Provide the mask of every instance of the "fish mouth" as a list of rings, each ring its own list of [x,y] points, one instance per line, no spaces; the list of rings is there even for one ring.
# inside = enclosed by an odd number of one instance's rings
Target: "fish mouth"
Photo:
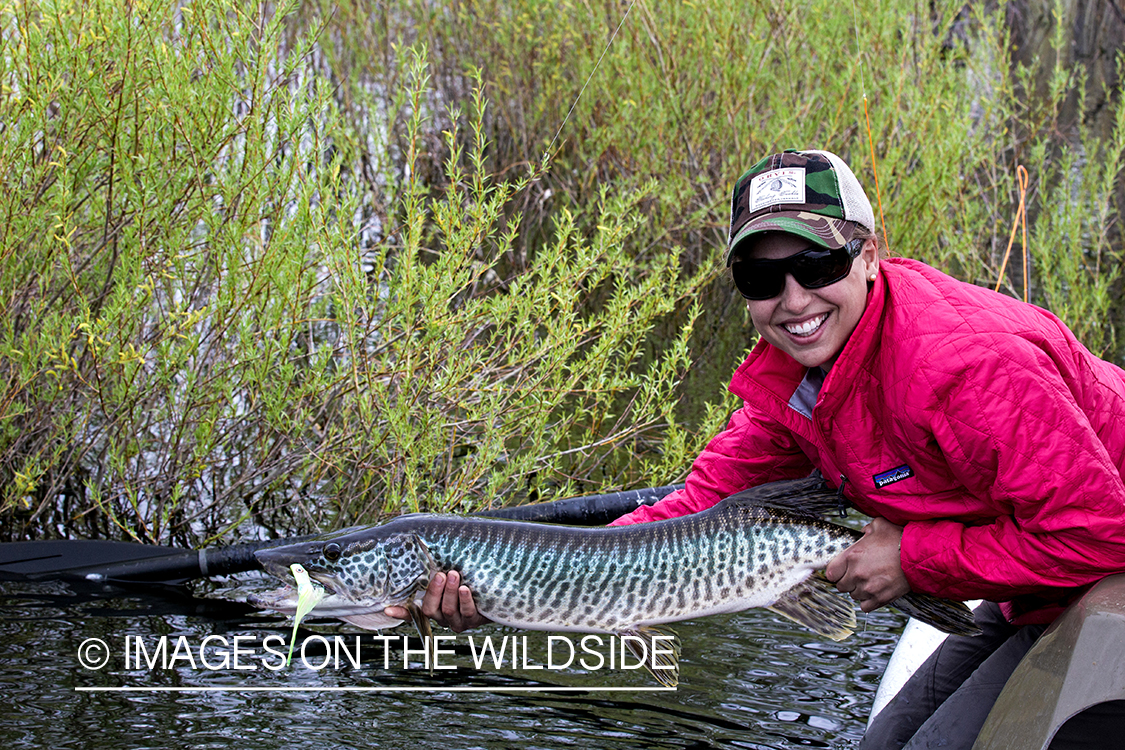
[[[291,616],[296,613],[300,599],[297,583],[290,568],[284,564],[289,558],[284,555],[266,557],[261,563],[268,573],[283,582],[279,588],[265,592],[248,594],[247,603],[260,609],[272,610]],[[382,601],[353,599],[342,592],[333,577],[314,571],[306,571],[315,585],[324,589],[323,596],[314,609],[316,617],[342,617],[383,612],[388,603]]]
[[[297,593],[296,585],[291,566],[296,563],[305,567],[310,579],[325,589],[325,596],[342,596],[339,585],[333,576],[308,568],[309,562],[320,551],[321,543],[311,544],[304,543],[293,545],[287,545],[259,550],[254,553],[256,558],[267,573],[283,582],[284,586],[270,595],[270,601],[286,601],[286,594],[291,593],[295,607]],[[266,608],[279,609],[271,606]]]
[[[402,621],[385,615],[386,606],[403,604],[401,602],[378,599],[354,599],[341,592],[330,577],[306,570],[314,584],[325,588],[323,596],[307,614],[313,619],[330,618],[340,619],[365,629],[378,629],[400,625]],[[252,593],[247,596],[247,603],[259,609],[270,610],[291,617],[297,614],[300,597],[291,569],[285,567],[286,555],[273,556],[266,555],[262,563],[267,572],[282,581],[282,586],[276,589],[259,593]],[[418,591],[416,604],[420,605],[422,593]]]
[[[358,615],[382,614],[387,604],[383,602],[351,600],[337,593],[326,591],[325,596],[310,613],[310,617],[319,618],[339,618]],[[252,593],[247,598],[247,603],[259,609],[275,611],[291,617],[296,613],[298,602],[298,591],[287,583],[278,589],[261,593]]]
[[[288,615],[293,615],[296,611],[298,599],[296,588],[287,584],[278,589],[262,593],[252,593],[246,598],[249,604],[260,609],[273,610]]]

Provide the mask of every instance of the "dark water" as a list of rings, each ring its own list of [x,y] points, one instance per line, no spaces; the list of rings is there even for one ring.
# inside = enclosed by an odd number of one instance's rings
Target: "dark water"
[[[879,677],[905,618],[887,612],[862,617],[859,634],[835,644],[759,610],[676,624],[683,644],[680,685],[675,692],[651,692],[658,685],[645,670],[597,669],[530,669],[547,662],[545,633],[528,634],[529,660],[475,669],[466,633],[447,643],[438,665],[457,667],[429,672],[415,653],[404,670],[400,641],[388,642],[387,651],[365,631],[326,625],[302,626],[293,665],[274,671],[283,659],[260,645],[267,636],[274,651],[286,651],[291,627],[281,617],[257,612],[233,600],[265,582],[251,579],[204,592],[78,591],[61,584],[1,584],[0,593],[0,736],[6,749],[47,747],[208,748],[535,748],[849,748],[859,740]],[[342,655],[340,667],[313,668],[329,655],[323,646],[341,641],[350,648],[359,633],[363,645],[357,669]],[[478,646],[490,634],[496,644],[525,633],[492,627],[475,634]],[[84,668],[79,658],[109,657],[101,669]],[[172,664],[163,669],[156,651],[162,637]],[[157,666],[135,659],[138,639]],[[138,692],[85,692],[82,688],[143,688]],[[409,629],[399,627],[384,634],[409,637]],[[368,692],[326,691],[339,688],[372,688]],[[95,637],[109,647],[104,655],[97,652]],[[606,662],[610,651],[590,642]],[[537,692],[544,688],[570,688],[573,692]],[[240,651],[236,669],[232,654],[237,638]],[[130,642],[130,662],[125,661],[125,640]],[[412,638],[407,647],[421,649],[421,642]],[[307,642],[304,663],[300,659],[301,642]]]

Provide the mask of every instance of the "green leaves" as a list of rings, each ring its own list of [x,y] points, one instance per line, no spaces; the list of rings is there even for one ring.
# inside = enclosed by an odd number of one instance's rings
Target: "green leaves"
[[[224,1],[202,0],[186,5],[99,3],[57,7],[36,3],[0,8],[0,32],[5,40],[4,85],[17,96],[0,97],[0,180],[0,247],[4,294],[0,369],[6,385],[0,405],[0,507],[13,537],[33,528],[192,542],[241,519],[254,498],[307,460],[284,450],[301,417],[292,418],[305,381],[296,362],[308,353],[300,333],[319,312],[310,244],[342,234],[322,211],[325,196],[340,210],[331,171],[319,167],[333,118],[323,86],[296,87],[291,77],[315,39],[286,40],[287,13],[249,13]],[[29,464],[37,467],[37,482],[11,483]]]
[[[606,190],[597,205],[562,214],[553,239],[532,251],[522,242],[522,210],[546,175],[545,166],[490,172],[489,105],[478,76],[463,112],[435,109],[424,49],[401,50],[394,58],[409,75],[376,130],[403,121],[407,138],[391,167],[364,172],[339,104],[309,58],[318,24],[214,0],[199,0],[179,12],[149,4],[144,15],[107,1],[79,12],[8,11],[2,21],[18,49],[5,61],[25,97],[3,105],[32,111],[39,121],[0,130],[0,151],[12,183],[0,199],[6,264],[0,370],[6,386],[0,406],[0,508],[12,536],[44,530],[194,544],[258,525],[286,531],[366,520],[403,509],[462,509],[631,479],[659,434],[671,392],[689,363],[681,351],[667,359],[649,332],[697,289],[703,278],[681,278],[675,252],[639,263],[628,248],[646,192]],[[442,174],[430,172],[436,119],[446,121]],[[642,385],[646,369],[661,377],[661,389]]]

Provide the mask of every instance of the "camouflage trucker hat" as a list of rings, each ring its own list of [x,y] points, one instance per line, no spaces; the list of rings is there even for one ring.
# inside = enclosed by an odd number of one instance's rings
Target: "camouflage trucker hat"
[[[739,178],[733,191],[726,265],[730,265],[735,247],[749,236],[766,232],[785,232],[799,236],[828,249],[842,248],[851,238],[856,223],[874,233],[874,217],[870,202],[852,171],[837,155],[824,151],[788,151],[764,158]]]

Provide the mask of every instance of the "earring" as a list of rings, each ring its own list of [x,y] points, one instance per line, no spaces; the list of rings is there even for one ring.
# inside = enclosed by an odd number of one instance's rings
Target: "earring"
[[[877,276],[877,272],[874,272],[869,276],[869,280],[874,281],[876,280]]]

